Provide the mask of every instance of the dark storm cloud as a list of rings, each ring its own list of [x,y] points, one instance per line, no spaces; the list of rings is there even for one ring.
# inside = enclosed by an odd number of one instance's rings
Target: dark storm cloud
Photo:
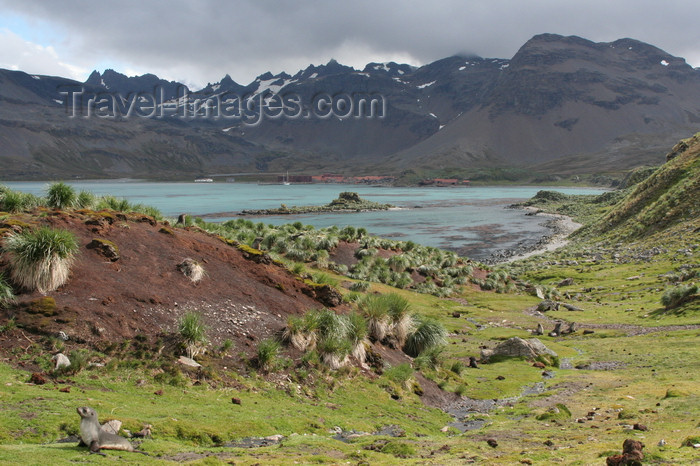
[[[682,56],[695,66],[700,65],[700,34],[695,22],[700,15],[700,2],[632,0],[573,2],[559,0],[411,1],[382,1],[356,0],[344,2],[317,0],[289,1],[253,0],[231,2],[219,1],[174,0],[155,2],[129,0],[117,2],[33,0],[0,0],[0,9],[25,18],[40,27],[49,27],[54,31],[56,43],[50,44],[56,60],[86,72],[105,63],[115,63],[119,71],[152,72],[166,78],[181,80],[198,85],[219,80],[226,72],[239,82],[246,83],[265,71],[294,73],[312,63],[319,64],[334,58],[342,63],[360,67],[370,61],[394,60],[422,64],[457,53],[471,53],[486,57],[510,58],[524,42],[534,35],[545,32],[579,36],[596,41],[610,41],[624,37],[632,37],[655,45],[674,55]]]

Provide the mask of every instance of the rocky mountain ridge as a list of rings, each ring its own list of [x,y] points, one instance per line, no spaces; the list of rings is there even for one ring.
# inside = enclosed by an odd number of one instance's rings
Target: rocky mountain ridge
[[[196,91],[150,74],[130,78],[114,71],[93,72],[84,84],[58,77],[33,76],[17,71],[0,70],[0,139],[2,143],[0,177],[7,179],[34,179],[78,177],[109,177],[188,178],[204,174],[305,172],[342,172],[348,174],[399,174],[423,170],[466,175],[482,168],[512,168],[565,176],[595,173],[616,173],[635,166],[661,163],[657,154],[686,134],[696,132],[700,119],[700,71],[656,47],[629,38],[600,44],[578,37],[544,34],[533,37],[510,59],[452,56],[418,68],[396,63],[369,63],[361,72],[332,60],[325,65],[311,66],[292,75],[264,73],[247,85],[236,83],[229,75]],[[244,121],[241,117],[221,118],[221,108],[253,100],[259,107],[275,105],[275,96],[296,98],[289,108],[293,113]],[[374,118],[347,112],[341,106],[321,114],[313,107],[325,95],[337,104],[342,97],[366,96],[378,98],[381,105]],[[112,118],[115,107],[126,111],[135,101],[148,116],[149,94],[155,94],[156,118]],[[74,89],[81,92],[77,112],[72,100]],[[92,97],[93,113],[87,110]],[[98,99],[107,99],[99,109]]]

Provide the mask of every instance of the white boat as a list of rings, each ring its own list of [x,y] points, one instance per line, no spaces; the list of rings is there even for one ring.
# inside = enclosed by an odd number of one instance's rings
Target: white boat
[[[283,180],[282,184],[286,186],[291,185],[291,182],[289,180],[289,175],[287,170],[286,176],[283,179]]]
[[[193,181],[196,183],[212,183],[214,179],[210,178],[198,178]]]

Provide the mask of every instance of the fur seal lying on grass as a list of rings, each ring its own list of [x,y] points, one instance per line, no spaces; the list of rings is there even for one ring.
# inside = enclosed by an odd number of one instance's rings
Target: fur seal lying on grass
[[[80,427],[80,433],[81,443],[90,448],[90,452],[106,456],[99,450],[106,449],[117,450],[140,453],[148,455],[145,451],[136,450],[126,438],[101,430],[96,411],[89,407],[78,407],[77,411],[81,418]]]

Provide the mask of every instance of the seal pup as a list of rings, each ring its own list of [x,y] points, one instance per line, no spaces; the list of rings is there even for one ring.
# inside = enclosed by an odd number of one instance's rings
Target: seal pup
[[[102,449],[107,449],[141,453],[147,455],[147,453],[139,450],[136,450],[126,438],[101,430],[96,411],[89,407],[78,407],[77,411],[81,418],[80,427],[80,432],[81,444],[89,447],[91,453],[107,456],[99,451]]]

